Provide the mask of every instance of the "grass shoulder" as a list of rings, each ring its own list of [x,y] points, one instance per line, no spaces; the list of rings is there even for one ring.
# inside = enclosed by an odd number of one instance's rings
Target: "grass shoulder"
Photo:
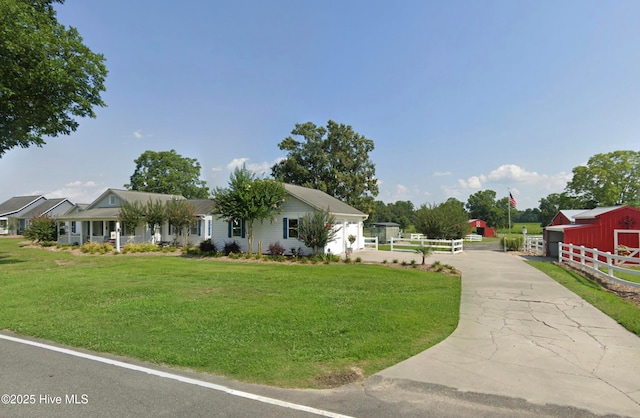
[[[619,323],[628,330],[633,333],[640,336],[640,298],[635,302],[631,299],[621,294],[616,294],[604,288],[596,281],[588,278],[576,271],[564,268],[554,263],[537,261],[528,261],[529,264],[538,269],[584,299]]]

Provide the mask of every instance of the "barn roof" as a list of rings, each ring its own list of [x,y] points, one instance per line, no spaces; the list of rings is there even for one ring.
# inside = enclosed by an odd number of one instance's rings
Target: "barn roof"
[[[584,211],[574,216],[574,219],[594,219],[599,216],[606,213],[622,208],[624,206],[611,206],[609,207],[600,207],[589,210]]]
[[[560,210],[560,213],[563,215],[573,223],[574,221],[575,223],[575,216],[586,211],[585,209],[578,209],[574,210]]]
[[[568,229],[585,228],[595,227],[591,224],[566,224],[564,225],[560,225],[548,226],[544,228],[547,231],[556,231],[563,232]]]

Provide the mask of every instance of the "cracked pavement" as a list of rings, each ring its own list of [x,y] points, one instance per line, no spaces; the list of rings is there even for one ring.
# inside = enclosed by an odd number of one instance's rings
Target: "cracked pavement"
[[[624,416],[640,416],[640,338],[627,331],[608,316],[528,264],[520,256],[494,251],[470,251],[457,255],[434,255],[429,258],[456,266],[462,273],[462,294],[459,326],[450,337],[439,344],[399,364],[379,372],[376,376],[385,379],[399,379],[454,388],[460,391],[523,399],[530,403],[568,406],[587,410],[595,414],[612,414]],[[406,254],[409,259],[416,255]]]

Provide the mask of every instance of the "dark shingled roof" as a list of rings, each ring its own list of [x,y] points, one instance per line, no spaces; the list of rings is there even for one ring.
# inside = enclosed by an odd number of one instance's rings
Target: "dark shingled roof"
[[[45,214],[54,208],[68,199],[64,198],[57,198],[55,199],[49,199],[43,202],[27,212],[21,215],[20,214],[20,218],[26,219],[30,219],[36,217],[41,216]]]
[[[15,213],[19,211],[36,200],[42,197],[41,195],[36,195],[34,196],[17,196],[10,199],[0,204],[0,216],[9,215]]]

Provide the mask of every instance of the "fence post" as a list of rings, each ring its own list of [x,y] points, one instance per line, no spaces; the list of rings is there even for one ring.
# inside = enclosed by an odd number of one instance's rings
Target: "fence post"
[[[586,265],[585,260],[586,257],[585,256],[586,253],[585,248],[584,246],[580,246],[580,263],[583,267]]]
[[[562,242],[558,242],[558,262],[560,262],[561,264],[563,257],[563,244]]]
[[[592,250],[592,269],[596,274],[599,270],[598,269],[599,259],[597,247]]]
[[[391,237],[390,242],[390,251],[393,252],[394,237]]]
[[[612,264],[613,266],[612,253],[607,251],[606,256],[608,271],[608,275],[613,277],[613,271]]]

